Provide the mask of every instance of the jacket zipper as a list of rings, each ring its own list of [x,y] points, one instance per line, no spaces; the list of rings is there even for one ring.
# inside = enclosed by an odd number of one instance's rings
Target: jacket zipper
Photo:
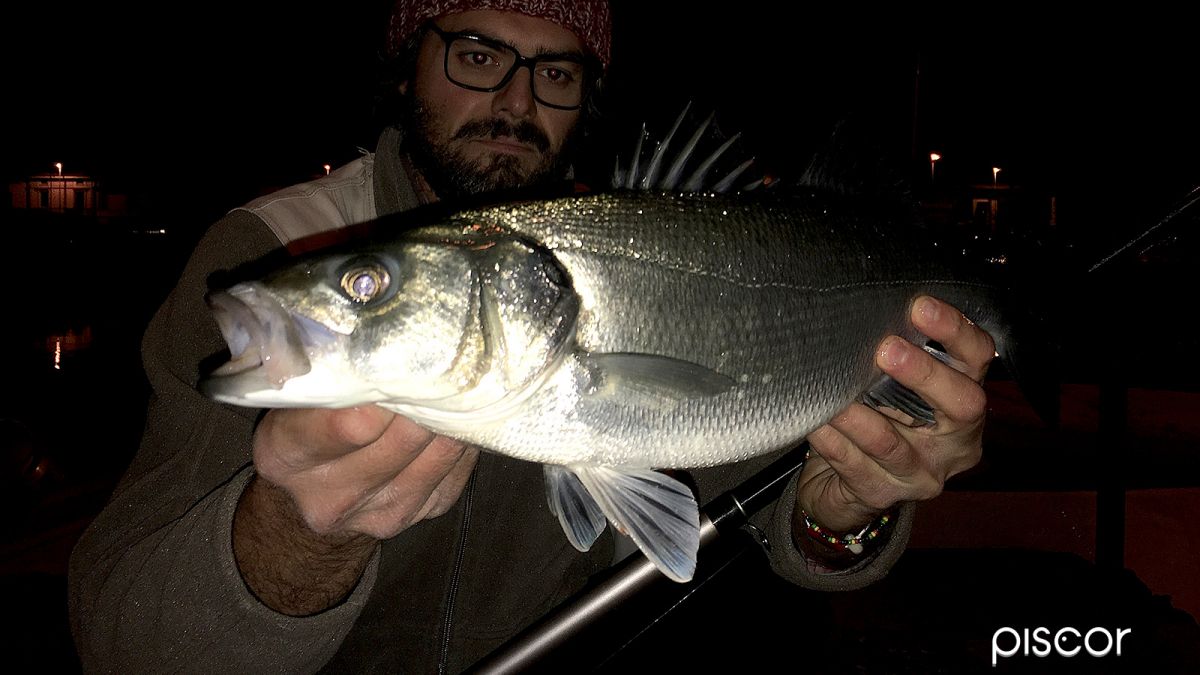
[[[477,470],[471,476],[464,497],[464,509],[457,552],[452,574],[442,634],[441,650],[438,667],[438,673],[444,675],[447,671],[453,619],[456,597],[460,583],[461,571],[469,528],[473,493],[476,480]]]

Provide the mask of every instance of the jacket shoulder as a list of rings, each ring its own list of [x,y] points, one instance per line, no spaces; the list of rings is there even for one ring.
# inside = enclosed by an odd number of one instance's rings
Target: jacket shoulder
[[[262,219],[283,244],[308,236],[373,219],[377,217],[373,182],[374,156],[367,154],[318,179],[291,186],[256,199],[235,210],[247,211]]]

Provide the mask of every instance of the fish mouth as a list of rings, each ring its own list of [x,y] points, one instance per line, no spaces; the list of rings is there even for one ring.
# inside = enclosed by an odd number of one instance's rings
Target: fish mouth
[[[246,283],[237,285],[227,290],[210,293],[205,299],[230,350],[230,360],[212,372],[201,384],[202,392],[216,399],[232,402],[243,400],[247,394],[267,390],[279,390],[289,380],[309,373],[312,369],[309,353],[314,346],[328,337],[328,330],[311,320],[302,322],[260,284]]]

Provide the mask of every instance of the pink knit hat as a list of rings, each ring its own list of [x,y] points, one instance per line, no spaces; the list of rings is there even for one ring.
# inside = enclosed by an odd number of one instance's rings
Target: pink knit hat
[[[574,33],[589,50],[607,67],[611,56],[611,21],[608,0],[397,0],[391,15],[386,44],[386,52],[389,57],[396,57],[403,47],[404,43],[424,22],[449,14],[475,10],[511,11],[551,21]]]

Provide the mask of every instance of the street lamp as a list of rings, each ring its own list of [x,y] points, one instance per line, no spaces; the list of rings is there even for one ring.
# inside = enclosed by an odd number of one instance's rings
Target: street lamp
[[[992,167],[993,177],[993,188],[995,189],[997,186],[997,175],[1002,170],[998,167]]]
[[[941,155],[935,152],[931,152],[929,156],[930,160],[931,172],[931,183],[933,182],[935,175],[935,162],[941,159]]]
[[[60,189],[61,193],[60,210],[65,211],[66,203],[65,181],[62,178],[62,162],[56,162],[55,165],[60,182]]]
[[[331,170],[331,165],[329,164],[324,164],[323,166],[326,175],[329,175]]]

